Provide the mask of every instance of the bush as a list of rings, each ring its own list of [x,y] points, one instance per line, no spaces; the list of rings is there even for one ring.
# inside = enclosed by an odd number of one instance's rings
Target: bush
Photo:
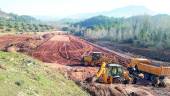
[[[12,31],[10,30],[12,29],[8,28],[4,31]]]
[[[0,26],[0,29],[4,29],[4,27],[2,26]]]
[[[14,83],[18,86],[20,86],[24,84],[24,81],[23,80],[19,80]]]

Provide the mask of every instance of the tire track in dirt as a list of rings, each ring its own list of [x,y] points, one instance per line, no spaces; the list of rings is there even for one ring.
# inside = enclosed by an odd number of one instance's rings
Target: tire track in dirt
[[[58,36],[55,36],[40,46],[39,48],[37,48],[35,52],[33,52],[33,56],[43,61],[48,62],[48,63],[61,63],[61,64],[68,64],[70,62],[70,60],[69,60],[72,57],[70,53],[69,50],[73,48],[74,50],[76,50],[76,47],[74,46],[74,49],[73,46],[71,46],[71,44],[67,42],[70,42],[70,40],[68,36],[64,36],[64,38],[63,39],[65,39],[65,40],[62,40],[61,39],[59,40],[57,39]],[[72,48],[69,48],[69,47],[72,47]],[[73,63],[73,61],[71,61]],[[75,62],[74,62],[75,63]]]

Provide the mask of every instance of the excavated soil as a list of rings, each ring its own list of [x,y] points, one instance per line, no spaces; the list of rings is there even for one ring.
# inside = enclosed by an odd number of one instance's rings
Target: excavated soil
[[[49,38],[45,37],[43,38],[44,35],[49,35],[47,34],[45,34],[41,36],[42,35],[10,35],[0,36],[0,50],[7,51],[12,51],[10,50],[15,51],[24,52],[28,54],[29,54],[43,43],[52,37],[55,34],[51,35],[49,32],[50,35],[47,37]]]
[[[12,44],[20,43],[26,40],[27,39],[32,38],[30,36],[26,36],[22,35],[23,36],[19,35],[6,35],[4,36],[0,36],[0,50],[5,50],[5,46],[6,47]]]
[[[147,91],[149,90],[144,88],[146,87],[142,88],[141,86],[128,85],[116,84],[107,84],[103,85],[105,84],[93,83],[88,84],[86,83],[81,83],[81,86],[84,86],[82,87],[88,91],[88,92],[92,94],[92,96],[157,96],[154,92],[150,91]]]
[[[102,52],[105,56],[113,60],[114,61],[123,65],[126,66],[128,63],[130,59],[131,58],[127,56],[116,52],[112,52],[111,50],[105,49],[98,46],[83,40],[77,37],[76,37],[69,35],[56,35],[50,39],[46,42],[44,43],[40,46],[33,52],[32,51],[32,56],[41,60],[45,62],[52,63],[56,63],[66,65],[71,65],[80,64],[81,58],[85,55],[89,55],[91,52],[96,51]]]
[[[111,59],[117,63],[121,64],[126,67],[126,66],[129,62],[129,60],[134,56],[131,56],[124,54],[98,46],[74,36],[68,35],[57,35],[53,33],[51,34],[46,33],[48,34],[43,34],[38,36],[32,35],[11,35],[1,36],[0,39],[0,48],[1,50],[5,50],[6,48],[10,48],[11,46],[16,48],[16,51],[23,52],[36,58],[46,63],[57,70],[58,70],[67,78],[73,80],[79,85],[90,93],[91,95],[96,96],[157,96],[161,95],[162,96],[166,96],[170,95],[169,91],[170,91],[169,87],[163,89],[155,88],[149,86],[135,85],[130,84],[125,86],[126,85],[120,84],[109,84],[111,85],[106,84],[92,83],[88,83],[86,80],[91,77],[95,75],[99,68],[97,67],[82,66],[80,63],[81,58],[85,55],[89,55],[90,53],[94,51],[98,51],[102,52],[105,56]]]

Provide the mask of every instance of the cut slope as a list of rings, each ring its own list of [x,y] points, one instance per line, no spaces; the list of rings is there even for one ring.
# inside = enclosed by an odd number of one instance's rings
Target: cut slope
[[[87,96],[88,94],[82,90],[72,81],[66,79],[59,73],[53,69],[49,68],[47,65],[41,64],[41,62],[34,60],[31,58],[27,56],[17,53],[12,53],[0,52],[0,90],[1,96],[47,96]]]

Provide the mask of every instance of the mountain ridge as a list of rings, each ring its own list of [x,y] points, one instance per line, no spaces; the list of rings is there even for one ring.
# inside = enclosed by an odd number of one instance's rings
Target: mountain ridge
[[[114,9],[110,11],[106,11],[93,13],[87,13],[74,15],[69,17],[69,18],[73,18],[76,19],[74,18],[78,19],[77,18],[81,19],[85,19],[100,15],[111,17],[127,17],[139,15],[145,15],[143,14],[150,15],[154,15],[157,13],[143,6],[139,6],[129,5],[131,6],[127,6]]]
[[[3,11],[0,9],[0,17],[6,18],[10,18],[11,16],[7,13]]]

